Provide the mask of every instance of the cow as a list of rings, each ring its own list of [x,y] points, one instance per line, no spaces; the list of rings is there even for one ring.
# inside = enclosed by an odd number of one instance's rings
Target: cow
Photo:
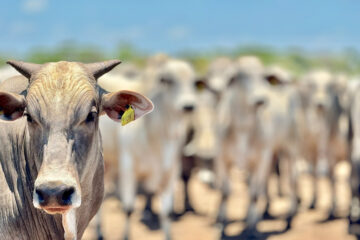
[[[213,60],[210,64],[205,75],[197,78],[196,85],[198,89],[197,94],[197,98],[198,106],[196,111],[192,114],[189,128],[184,148],[182,152],[182,172],[181,176],[184,183],[184,209],[181,215],[187,212],[195,212],[195,210],[191,203],[189,193],[189,182],[194,170],[198,170],[199,179],[211,187],[214,187],[214,160],[218,153],[219,143],[217,140],[217,124],[216,122],[217,106],[222,94],[226,88],[228,80],[227,71],[232,64],[232,60],[226,57],[220,57]]]
[[[217,139],[216,126],[217,128],[216,117],[216,109],[219,97],[219,93],[210,88],[207,83],[201,78],[195,82],[198,88],[196,96],[197,102],[197,106],[196,111],[192,114],[189,122],[189,126],[185,144],[182,150],[182,168],[181,177],[184,183],[184,207],[183,212],[180,213],[180,216],[188,212],[196,212],[191,202],[189,190],[189,180],[195,172],[199,176],[200,180],[212,187],[214,182],[213,170],[214,160],[218,152],[219,145]],[[178,217],[179,213],[174,212],[176,217]]]
[[[330,71],[318,69],[305,74],[300,81],[300,87],[302,94],[304,112],[305,116],[304,120],[305,124],[304,132],[305,134],[302,142],[304,155],[312,167],[312,171],[314,184],[312,199],[309,207],[314,208],[316,204],[317,200],[316,192],[317,188],[317,178],[323,176],[330,178],[332,191],[332,199],[331,206],[327,214],[327,219],[331,219],[335,218],[336,202],[334,168],[339,161],[348,159],[348,149],[346,132],[341,127],[341,122],[346,120],[346,115],[345,106],[342,104],[346,88],[346,80],[338,75],[328,72]]]
[[[351,171],[350,182],[352,197],[348,218],[349,224],[349,233],[356,235],[358,240],[360,237],[360,229],[359,227],[360,221],[360,158],[359,143],[360,145],[360,127],[359,123],[360,113],[360,94],[359,96],[360,83],[359,79],[354,79],[349,81],[347,91],[347,101],[349,121],[348,137],[349,145],[349,155],[351,159],[351,164],[352,168]]]
[[[118,161],[117,157],[119,153],[116,138],[116,131],[113,130],[117,128],[118,123],[117,123],[106,117],[101,117],[99,126],[102,133],[103,148],[105,167],[105,196],[114,195],[119,196],[117,183],[118,181]],[[144,80],[142,71],[136,66],[131,63],[125,63],[117,66],[112,71],[98,79],[98,84],[104,89],[108,91],[112,91],[129,90],[144,94],[144,85],[146,84]]]
[[[101,136],[98,126],[99,116],[105,113],[115,121],[135,120],[153,110],[153,105],[151,101],[142,95],[131,91],[120,91],[112,93],[107,92],[97,85],[96,80],[120,63],[117,59],[103,62],[86,64],[75,62],[67,62],[63,61],[51,63],[38,64],[15,61],[7,62],[22,75],[15,79],[9,79],[15,85],[19,84],[22,86],[12,87],[19,92],[12,92],[4,87],[0,88],[0,184],[1,188],[0,201],[0,239],[81,239],[86,227],[99,208],[103,198],[103,177],[104,173]],[[129,109],[132,109],[132,118],[129,119]]]
[[[250,172],[249,183],[250,204],[246,219],[247,227],[245,233],[256,233],[256,225],[265,212],[259,209],[258,200],[264,196],[267,200],[266,211],[269,207],[267,185],[268,179],[276,159],[280,155],[292,162],[296,157],[298,150],[296,149],[297,143],[296,122],[296,109],[299,109],[300,100],[297,96],[295,89],[285,84],[290,80],[283,80],[281,76],[267,73],[262,66],[260,61],[253,57],[242,57],[237,61],[229,82],[229,86],[219,104],[218,117],[220,142],[221,142],[220,152],[215,162],[216,166],[217,183],[221,190],[222,196],[217,220],[225,223],[226,201],[230,192],[230,171],[234,166]],[[297,204],[295,192],[291,192],[291,207],[287,216],[288,228],[297,208]],[[294,177],[291,182],[294,187],[296,182]]]
[[[113,196],[120,200],[121,200],[121,196],[119,177],[119,162],[118,158],[120,153],[121,147],[119,147],[120,141],[119,143],[117,130],[122,131],[123,129],[117,127],[118,123],[104,116],[100,118],[99,128],[102,134],[103,152],[105,167],[104,179],[105,183],[105,188],[104,199]],[[131,63],[126,63],[117,66],[109,73],[99,78],[98,83],[104,90],[111,91],[129,90],[141,93],[145,93],[144,87],[146,84],[143,77],[143,71],[141,70],[135,65]],[[103,239],[102,224],[101,218],[102,216],[102,208],[100,208],[96,216],[96,233],[98,239]]]
[[[130,124],[127,128],[116,131],[116,137],[113,143],[119,147],[117,156],[118,162],[118,186],[123,209],[126,215],[126,223],[124,229],[124,239],[129,239],[130,220],[134,207],[137,189],[140,185],[146,194],[146,202],[143,214],[144,220],[155,221],[156,216],[152,209],[152,199],[155,194],[159,195],[161,203],[160,212],[160,223],[166,239],[171,239],[170,214],[173,208],[173,203],[175,186],[180,174],[180,154],[185,140],[188,118],[196,108],[196,75],[191,65],[184,61],[168,57],[164,55],[157,55],[149,60],[143,74],[144,83],[140,92],[145,92],[156,105],[154,114]]]

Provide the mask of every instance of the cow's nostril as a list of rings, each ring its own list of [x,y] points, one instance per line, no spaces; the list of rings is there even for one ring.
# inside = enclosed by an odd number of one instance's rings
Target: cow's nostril
[[[44,205],[46,201],[45,202],[45,197],[42,191],[38,189],[35,190],[37,191],[35,191],[40,205]]]
[[[76,190],[72,187],[66,189],[64,189],[61,197],[61,200],[60,204],[63,205],[70,205],[71,203],[71,198],[75,191]]]
[[[259,107],[264,105],[265,104],[265,100],[264,99],[260,99],[256,101],[255,102],[255,107]]]
[[[325,104],[321,103],[317,103],[316,106],[317,110],[321,112],[322,110],[323,112],[325,108]]]
[[[195,108],[194,105],[185,105],[183,108],[184,112],[190,112],[194,111]]]

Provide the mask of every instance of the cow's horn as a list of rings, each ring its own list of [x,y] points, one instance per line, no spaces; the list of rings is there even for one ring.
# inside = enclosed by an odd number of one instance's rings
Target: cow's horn
[[[103,75],[111,70],[119,64],[122,62],[118,60],[110,60],[106,61],[93,63],[85,64],[86,67],[94,77],[96,79],[97,79]]]
[[[27,78],[30,79],[32,75],[33,74],[40,69],[42,65],[40,64],[31,63],[20,61],[10,60],[6,62],[8,64],[15,68],[18,72]]]

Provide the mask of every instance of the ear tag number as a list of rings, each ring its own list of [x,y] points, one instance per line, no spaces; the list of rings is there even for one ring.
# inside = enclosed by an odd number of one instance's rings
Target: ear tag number
[[[128,107],[123,114],[121,118],[121,122],[122,126],[123,126],[135,120],[135,114],[134,109],[130,106],[132,105],[128,105]]]

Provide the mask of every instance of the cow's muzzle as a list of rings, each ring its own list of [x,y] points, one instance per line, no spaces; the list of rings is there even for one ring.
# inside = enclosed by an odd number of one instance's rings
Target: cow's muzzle
[[[36,187],[34,193],[34,201],[38,207],[42,209],[51,214],[58,213],[62,213],[70,209],[73,205],[77,195],[75,186],[70,186],[62,183],[56,182],[52,182],[42,184]]]

